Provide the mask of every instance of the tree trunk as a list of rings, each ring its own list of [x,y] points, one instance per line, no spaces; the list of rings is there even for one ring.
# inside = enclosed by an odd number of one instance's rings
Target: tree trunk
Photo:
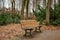
[[[15,11],[15,0],[13,0],[14,4],[13,9],[14,7],[14,13]]]
[[[16,11],[15,10],[15,0],[11,0],[12,8],[12,12]]]
[[[22,0],[22,4],[21,13],[21,19],[24,19],[24,12],[25,4],[26,0]]]
[[[26,11],[26,19],[28,19],[28,14],[29,4],[29,0],[27,0]]]
[[[4,0],[2,0],[3,4],[2,3],[3,7],[3,13],[4,11]]]
[[[50,10],[51,4],[51,0],[48,0],[47,6],[46,9],[46,24],[49,25],[49,24],[50,18],[49,20],[50,16]]]
[[[40,5],[40,1],[42,0],[36,0],[36,9],[35,9],[37,13],[38,11],[38,5]]]
[[[38,0],[36,0],[36,12],[38,9],[37,10],[38,7]]]
[[[0,5],[0,9],[1,11],[1,7]],[[0,4],[1,6],[1,1]]]
[[[60,7],[60,0],[58,0],[58,4]]]
[[[34,2],[35,4],[34,0],[33,1],[33,11],[34,9]]]
[[[54,0],[54,21],[55,21],[56,9],[56,0]]]
[[[46,0],[43,0],[43,7],[46,7]]]

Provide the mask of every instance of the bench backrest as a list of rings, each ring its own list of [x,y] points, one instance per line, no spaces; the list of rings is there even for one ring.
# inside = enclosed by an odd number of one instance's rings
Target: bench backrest
[[[24,27],[31,27],[31,26],[35,27],[39,25],[37,21],[33,20],[24,20],[21,22],[23,28]]]

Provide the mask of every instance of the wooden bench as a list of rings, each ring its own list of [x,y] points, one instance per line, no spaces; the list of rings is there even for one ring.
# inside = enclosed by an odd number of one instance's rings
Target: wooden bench
[[[42,26],[39,26],[38,22],[34,21],[29,22],[29,21],[26,21],[26,23],[24,21],[22,25],[24,27],[23,29],[25,32],[24,36],[32,36],[32,32],[37,32],[38,31],[38,32],[41,32],[41,31],[40,29]],[[27,25],[27,24],[29,24]],[[34,29],[35,29],[35,30]],[[34,30],[34,31],[33,31]]]
[[[39,29],[43,26],[37,26],[36,28],[35,26],[35,31],[33,32],[41,32],[41,29]]]
[[[32,34],[33,28],[29,27],[31,28],[27,27],[23,29],[25,32],[24,36],[32,36]]]
[[[37,26],[37,27],[35,27],[35,31],[34,28],[31,28],[31,27],[26,27],[26,28],[23,28],[24,31],[25,31],[25,33],[24,36],[32,36],[32,32],[41,32],[41,29],[40,29],[42,26]],[[34,30],[34,31],[33,30]]]

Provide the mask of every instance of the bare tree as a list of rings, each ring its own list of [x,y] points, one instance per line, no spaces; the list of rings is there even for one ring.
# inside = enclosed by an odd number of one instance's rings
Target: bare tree
[[[22,4],[21,13],[21,18],[24,19],[24,9],[26,5],[26,18],[28,18],[28,12],[29,0],[22,0]]]
[[[11,0],[12,8],[12,12],[16,11],[15,10],[15,0]]]
[[[3,10],[4,12],[4,0],[2,0]]]
[[[26,0],[22,0],[22,4],[21,13],[21,19],[24,19],[24,12],[25,4]]]
[[[49,24],[50,18],[49,20],[50,16],[50,12],[51,4],[51,0],[48,0],[46,10],[46,24]]]
[[[46,0],[43,0],[43,7],[46,7]]]
[[[58,0],[58,4],[60,7],[60,0]]]
[[[56,10],[56,0],[54,0],[54,20],[55,22],[55,18]]]
[[[27,0],[26,11],[26,19],[28,19],[28,12],[29,4],[29,0]]]
[[[1,7],[2,3],[1,5],[1,0],[0,1],[0,9],[1,11]]]
[[[38,4],[39,0],[36,0],[36,12],[37,10],[38,6],[39,2]]]

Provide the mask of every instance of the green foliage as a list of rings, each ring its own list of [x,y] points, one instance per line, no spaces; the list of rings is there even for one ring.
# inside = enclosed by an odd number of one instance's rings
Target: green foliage
[[[15,13],[12,14],[13,22],[14,23],[20,23],[20,15],[19,15]]]
[[[2,12],[1,14],[0,12],[0,25],[4,25],[12,23],[19,23],[20,21],[20,16],[18,14],[14,13],[12,15],[6,12]]]
[[[37,12],[33,10],[35,16],[37,21],[40,22],[41,25],[42,23],[45,19],[46,13],[46,9],[45,9],[38,5],[38,12]]]
[[[50,13],[51,11],[50,16],[50,24],[55,25],[60,25],[60,6],[56,5],[55,9],[51,9],[51,10]]]
[[[60,6],[56,5],[55,6],[54,10],[52,7],[50,10],[50,24],[53,25],[60,25]],[[45,9],[38,5],[38,10],[40,11],[37,12],[33,10],[35,16],[37,21],[41,23],[46,19],[46,7]]]

